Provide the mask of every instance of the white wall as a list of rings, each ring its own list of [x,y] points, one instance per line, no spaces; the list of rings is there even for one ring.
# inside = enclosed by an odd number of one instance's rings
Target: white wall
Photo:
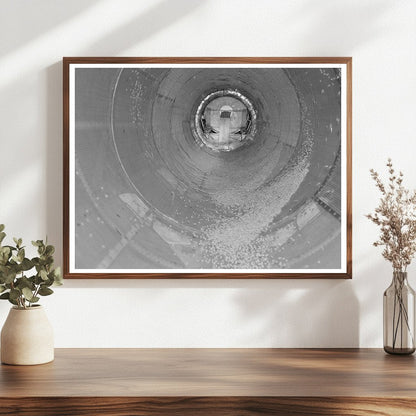
[[[62,72],[61,57],[67,56],[353,56],[353,139],[354,273],[352,281],[298,280],[255,281],[215,280],[185,280],[69,281],[52,296],[42,301],[56,330],[56,347],[378,347],[382,345],[382,294],[391,277],[390,267],[371,244],[376,237],[376,228],[363,217],[375,206],[377,195],[367,171],[371,166],[381,170],[388,155],[404,170],[408,186],[416,188],[416,136],[414,125],[416,106],[416,2],[409,0],[203,0],[120,1],[116,0],[0,0],[0,221],[5,223],[9,234],[23,237],[27,241],[48,235],[50,241],[57,245],[57,261],[62,259]],[[0,326],[6,317],[10,305],[4,301],[0,306]],[[410,269],[410,280],[416,288],[416,266]]]

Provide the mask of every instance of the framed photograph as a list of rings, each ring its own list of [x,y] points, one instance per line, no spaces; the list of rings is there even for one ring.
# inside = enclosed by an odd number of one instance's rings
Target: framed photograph
[[[352,278],[351,204],[351,75],[352,59],[343,57],[317,58],[63,58],[64,145],[64,278]]]

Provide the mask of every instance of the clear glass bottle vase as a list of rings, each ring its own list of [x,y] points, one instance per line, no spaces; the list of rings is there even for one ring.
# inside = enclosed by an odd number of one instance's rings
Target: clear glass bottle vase
[[[394,354],[412,354],[415,350],[415,292],[408,283],[407,278],[407,272],[394,271],[391,285],[385,290],[383,298],[384,349],[387,353]]]

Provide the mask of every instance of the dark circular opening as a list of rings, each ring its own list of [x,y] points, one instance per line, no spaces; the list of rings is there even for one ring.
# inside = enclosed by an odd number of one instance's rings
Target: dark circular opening
[[[256,111],[251,101],[239,91],[228,89],[223,89],[209,93],[203,98],[197,108],[194,120],[194,125],[192,131],[194,137],[200,146],[205,146],[215,151],[229,152],[239,148],[248,144],[254,140],[256,129],[256,122],[257,116]]]

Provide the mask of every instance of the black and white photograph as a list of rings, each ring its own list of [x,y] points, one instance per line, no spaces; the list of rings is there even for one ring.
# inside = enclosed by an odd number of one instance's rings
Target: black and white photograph
[[[347,62],[329,63],[252,62],[242,63],[214,62],[190,63],[172,59],[172,63],[148,62],[95,62],[73,62],[67,57],[68,73],[68,246],[68,276],[79,273],[150,276],[154,273],[199,274],[263,274],[267,277],[323,275],[341,277],[347,274],[349,213],[347,208],[348,156],[347,129]]]

